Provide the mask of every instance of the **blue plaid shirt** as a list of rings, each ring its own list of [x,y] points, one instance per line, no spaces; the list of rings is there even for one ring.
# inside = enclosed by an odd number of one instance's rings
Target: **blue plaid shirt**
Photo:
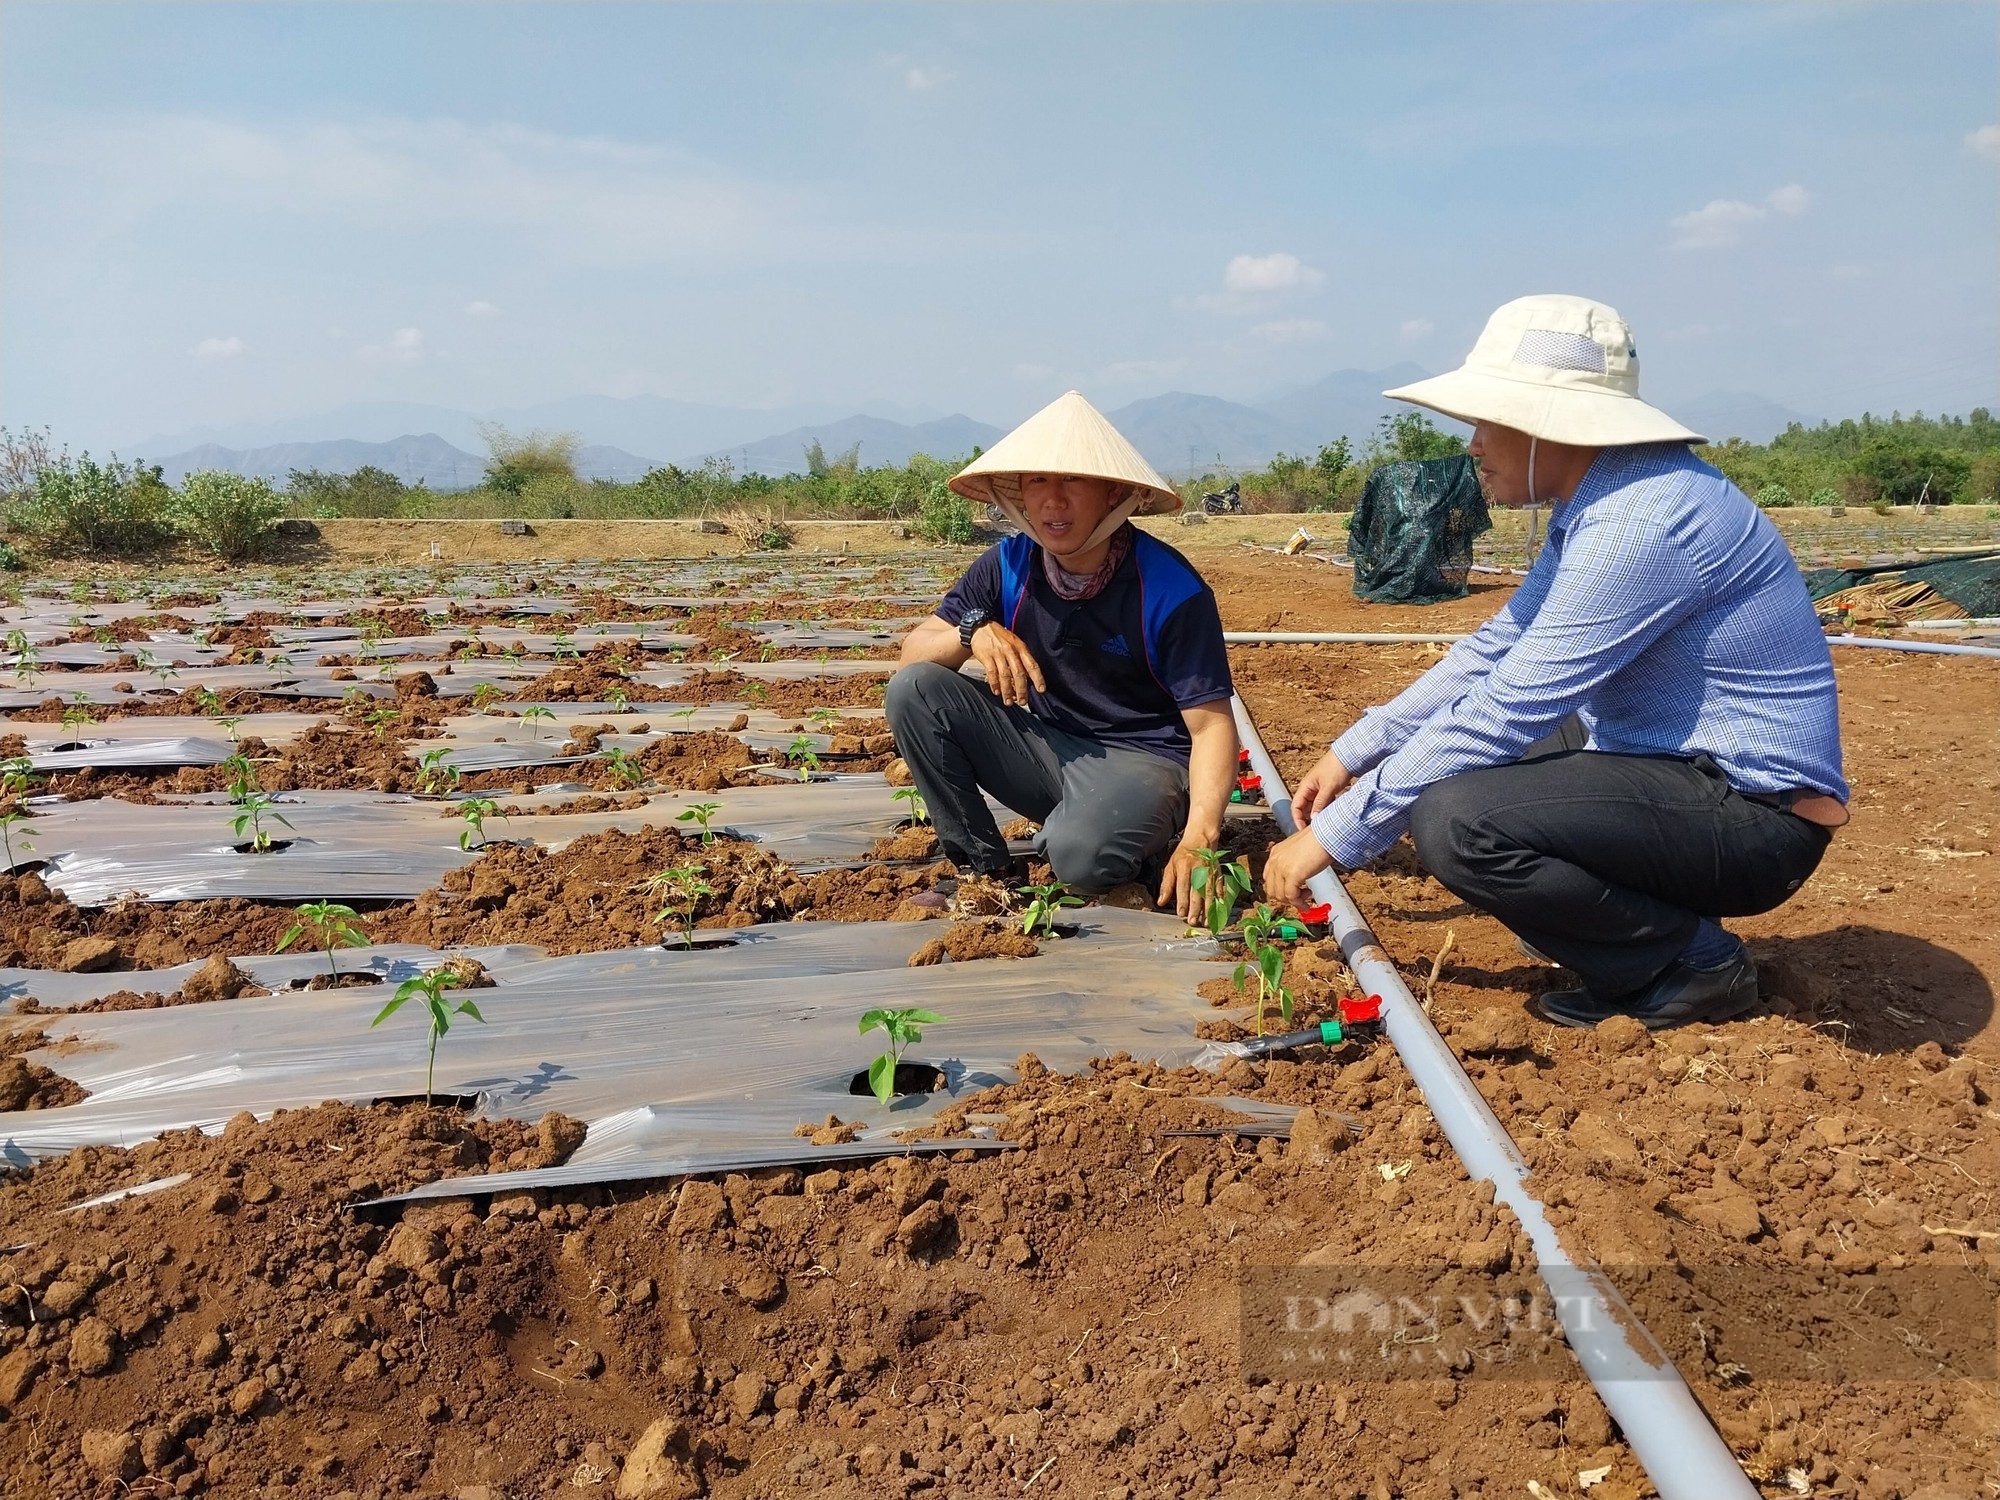
[[[1576,710],[1590,731],[1589,748],[1613,753],[1711,758],[1735,788],[1753,793],[1808,788],[1846,801],[1832,660],[1804,582],[1778,530],[1734,485],[1679,443],[1602,450],[1570,500],[1556,508],[1543,552],[1506,606],[1391,703],[1370,709],[1331,748],[1358,781],[1311,820],[1318,841],[1341,867],[1356,868],[1383,853],[1405,829],[1411,805],[1426,786],[1463,771],[1510,762]]]

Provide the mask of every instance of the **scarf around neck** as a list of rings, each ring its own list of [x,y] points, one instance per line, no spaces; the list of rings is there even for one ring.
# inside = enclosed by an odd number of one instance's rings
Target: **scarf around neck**
[[[1096,597],[1108,583],[1118,568],[1131,553],[1134,541],[1133,528],[1128,521],[1120,526],[1110,540],[1105,558],[1096,570],[1089,574],[1073,573],[1062,567],[1046,549],[1042,549],[1045,577],[1058,596],[1069,601],[1087,600]]]

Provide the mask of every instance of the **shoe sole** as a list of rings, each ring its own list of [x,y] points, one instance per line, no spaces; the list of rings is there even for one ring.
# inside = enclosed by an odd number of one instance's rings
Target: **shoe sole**
[[[1755,1010],[1761,1000],[1761,993],[1752,985],[1746,998],[1734,997],[1701,1014],[1678,1019],[1636,1017],[1650,1031],[1665,1031],[1691,1025],[1718,1024],[1739,1018]],[[1533,1006],[1535,1012],[1543,1021],[1573,1029],[1594,1030],[1597,1025],[1615,1015],[1633,1015],[1628,1011],[1614,1011],[1596,1018],[1572,1017],[1546,1010],[1537,996]]]

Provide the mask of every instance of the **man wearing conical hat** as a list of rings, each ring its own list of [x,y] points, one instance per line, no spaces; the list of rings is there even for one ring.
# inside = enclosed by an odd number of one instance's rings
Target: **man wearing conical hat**
[[[1028,420],[949,481],[968,500],[999,506],[1022,530],[983,553],[907,640],[884,702],[889,720],[947,854],[963,871],[1020,879],[984,795],[1043,825],[1035,842],[1059,881],[1091,894],[1141,878],[1165,905],[1191,918],[1199,902],[1190,885],[1196,850],[1214,846],[1233,786],[1237,759],[1228,661],[1214,595],[1179,552],[1131,524],[1131,517],[1178,509],[1181,498],[1081,394],[1070,392]],[[984,684],[958,671],[973,659],[985,669]]]
[[[1293,807],[1310,825],[1272,851],[1265,875],[1270,894],[1290,900],[1315,871],[1372,861],[1408,828],[1421,862],[1448,889],[1507,924],[1528,951],[1575,971],[1583,986],[1539,997],[1546,1018],[1579,1027],[1622,1013],[1655,1028],[1729,1019],[1758,1001],[1755,964],[1719,919],[1770,911],[1802,886],[1847,815],[1834,679],[1828,649],[1802,578],[1778,530],[1734,485],[1689,450],[1704,439],[1638,399],[1638,357],[1630,329],[1613,309],[1575,296],[1533,296],[1498,309],[1460,370],[1384,393],[1475,424],[1470,449],[1495,504],[1554,506],[1545,549],[1501,612],[1388,705],[1368,710],[1300,783]]]

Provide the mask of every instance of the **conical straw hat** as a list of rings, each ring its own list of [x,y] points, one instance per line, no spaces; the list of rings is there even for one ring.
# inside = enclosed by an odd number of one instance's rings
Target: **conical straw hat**
[[[998,505],[1023,530],[1034,533],[1020,507],[1020,477],[1029,474],[1055,474],[1099,478],[1127,486],[1128,492],[1084,545],[1095,546],[1131,516],[1170,513],[1180,508],[1183,500],[1111,423],[1077,392],[1071,390],[1022,423],[948,482],[951,489],[972,502]]]

